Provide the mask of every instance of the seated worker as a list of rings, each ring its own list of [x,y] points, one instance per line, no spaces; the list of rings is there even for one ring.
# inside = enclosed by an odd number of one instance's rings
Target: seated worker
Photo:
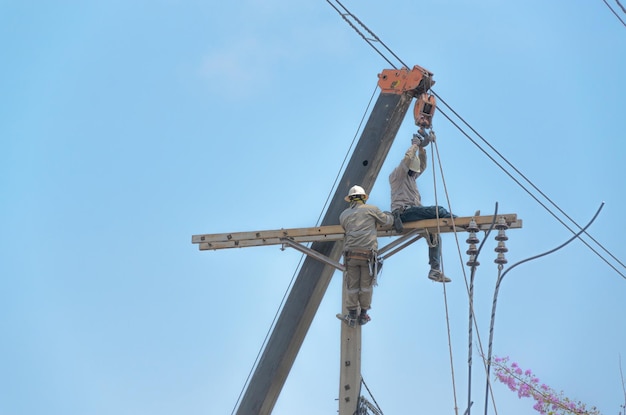
[[[403,228],[402,222],[407,222],[428,219],[453,217],[446,209],[440,206],[422,206],[421,198],[416,181],[427,167],[427,159],[425,146],[436,139],[435,133],[431,131],[422,139],[418,134],[414,134],[411,145],[398,165],[389,176],[389,180],[391,191],[391,208],[394,218],[394,227],[397,232],[402,232]],[[429,247],[429,263],[431,268],[428,275],[429,279],[438,282],[451,282],[451,279],[443,274],[440,267],[441,253],[441,242],[438,234],[428,234],[426,239]]]

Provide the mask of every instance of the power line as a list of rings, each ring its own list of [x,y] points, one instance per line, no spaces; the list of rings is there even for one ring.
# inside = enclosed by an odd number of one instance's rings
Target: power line
[[[562,248],[584,233],[597,217],[605,204],[602,203],[588,224],[568,240],[557,247],[545,252],[525,259],[516,263],[508,268],[506,271],[502,272],[503,264],[498,265],[499,274],[496,283],[492,305],[489,340],[488,348],[486,376],[485,406],[484,407],[485,415],[487,415],[488,409],[488,400],[489,392],[491,388],[489,378],[491,363],[493,338],[497,301],[497,299],[501,283],[507,273],[516,267],[524,263],[550,254]]]
[[[368,28],[342,4],[337,0],[335,0],[346,13],[342,13],[330,0],[326,0],[371,47],[387,62],[395,69],[397,68],[388,57],[375,46],[373,42],[381,44],[395,59],[401,63],[403,67],[408,67],[401,59]],[[527,178],[491,145],[468,123],[441,98],[436,93],[432,93],[458,118],[492,150],[501,158],[534,189],[568,219],[580,229],[582,228],[554,202]],[[519,181],[491,156],[457,124],[450,117],[443,115],[464,135],[486,155],[537,202],[571,232],[577,233],[568,226],[542,202],[527,189]],[[579,239],[606,263],[621,276],[626,279],[626,275],[621,272],[605,258],[580,237]],[[583,232],[615,261],[625,268],[626,266],[588,233]],[[371,35],[373,40],[368,38],[353,24],[347,18],[348,16],[353,19]]]
[[[378,43],[384,47],[386,51],[390,53],[403,67],[408,67],[382,40],[366,26],[353,14],[338,0],[335,0],[338,5],[345,11],[341,12],[330,0],[326,0],[328,4],[336,10],[342,17],[365,41],[388,63],[395,69],[399,69],[393,64],[389,58],[374,45],[374,42]],[[366,37],[350,20],[350,18],[354,20],[361,27],[368,32],[371,38]]]
[[[626,28],[626,22],[624,22],[614,9],[610,6],[606,0],[602,0],[605,4],[617,18]],[[618,4],[622,9],[626,14],[626,11],[619,1],[617,0],[616,0]]]
[[[433,94],[464,123],[503,160],[533,188],[548,201],[560,212],[580,229],[582,229],[578,223],[568,215],[554,202],[546,195],[531,181],[522,173],[516,168],[500,153],[491,145],[444,101],[438,95]],[[463,134],[489,158],[506,174],[559,222],[572,233],[577,233],[571,228],[534,195],[499,163],[492,157],[455,122],[440,109],[438,110]],[[579,238],[582,242],[620,275],[626,279],[626,275],[622,273],[584,240]],[[583,232],[586,235],[599,246],[623,267],[626,267],[622,262],[611,253],[587,232]]]

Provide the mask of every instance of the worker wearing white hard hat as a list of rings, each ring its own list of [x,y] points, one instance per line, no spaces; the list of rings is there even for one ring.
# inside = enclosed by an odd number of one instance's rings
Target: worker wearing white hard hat
[[[348,202],[349,202],[354,198],[358,196],[360,196],[363,201],[366,201],[369,197],[365,191],[361,186],[356,185],[352,187],[351,187],[349,191],[347,196],[345,196],[344,200]]]
[[[355,185],[349,189],[345,199],[351,205],[340,214],[339,221],[345,232],[343,251],[344,263],[346,269],[344,273],[344,281],[346,293],[345,314],[336,315],[353,328],[357,324],[363,325],[370,321],[368,311],[371,307],[373,288],[379,268],[377,257],[378,244],[377,239],[377,225],[390,226],[394,223],[392,213],[381,211],[378,207],[365,203],[369,196],[361,186]]]

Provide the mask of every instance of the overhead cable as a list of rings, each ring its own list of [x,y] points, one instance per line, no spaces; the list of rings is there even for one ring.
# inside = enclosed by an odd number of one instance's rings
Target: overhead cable
[[[533,194],[505,168],[499,163],[473,139],[455,122],[443,111],[439,107],[438,111],[446,118],[464,135],[495,164],[542,207],[567,229],[573,233],[577,233],[571,228],[548,207]],[[500,153],[492,146],[475,130],[446,103],[440,97],[435,94],[435,96],[472,130],[484,142],[503,160],[541,195],[553,205],[560,212],[580,229],[583,229],[554,202],[546,195],[524,175],[516,168]],[[626,279],[626,275],[621,272],[583,239],[579,238],[586,246],[621,276]],[[623,267],[626,267],[621,261],[612,254],[586,231],[584,233]]]
[[[386,51],[390,53],[395,59],[397,59],[402,66],[407,67],[407,65],[376,35],[366,26],[339,1],[335,0],[338,5],[345,11],[341,12],[330,0],[326,0],[342,17],[376,52],[388,63],[395,69],[399,69],[392,63],[390,59],[383,54],[373,43],[374,42],[378,43],[384,47]],[[360,26],[369,33],[372,38],[371,39],[365,36],[350,20],[351,18]]]
[[[507,273],[516,267],[522,264],[530,261],[550,254],[564,247],[582,234],[595,220],[604,206],[604,201],[599,207],[594,215],[584,228],[565,242],[555,248],[545,252],[525,259],[516,263],[508,268],[506,271],[502,272],[503,267],[502,263],[498,265],[499,274],[496,283],[492,305],[488,350],[488,354],[486,359],[487,363],[485,403],[484,410],[486,415],[488,412],[488,400],[489,392],[491,389],[491,384],[489,379],[490,373],[492,352],[493,338],[496,310],[498,293],[502,282]]]
[[[391,61],[391,59],[384,55],[358,28],[347,19],[347,16],[351,17],[373,37],[374,41],[380,44],[404,67],[408,67],[401,59],[368,28],[345,7],[337,0],[336,2],[346,13],[342,13],[330,0],[326,0],[371,47],[387,62],[395,69],[398,69]],[[433,92],[434,95],[448,108],[486,144],[501,158],[532,186],[542,196],[548,200],[560,212],[580,229],[582,228],[555,203],[542,192],[491,145],[470,125],[439,96]],[[527,189],[516,179],[500,164],[491,156],[456,123],[439,109],[450,122],[477,147],[536,201],[572,233],[577,233],[568,226],[542,202]],[[626,275],[621,272],[612,264],[585,241],[581,237],[580,240],[623,278],[626,279]],[[586,232],[584,233],[614,260],[626,269],[626,265],[618,259],[596,240]]]
[[[606,0],[603,0],[604,3],[624,26],[626,26],[626,22],[624,22],[614,9],[610,6]],[[625,12],[626,14],[626,10],[624,10],[624,7],[616,0],[618,4]]]

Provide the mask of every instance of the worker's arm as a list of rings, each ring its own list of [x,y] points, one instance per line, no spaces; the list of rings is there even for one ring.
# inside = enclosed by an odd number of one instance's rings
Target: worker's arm
[[[414,134],[412,141],[412,144],[418,146],[417,155],[420,161],[420,171],[418,175],[422,173],[427,167],[427,157],[425,147],[431,142],[436,142],[436,136],[434,131],[431,131],[427,134]]]
[[[389,212],[385,212],[381,211],[378,207],[374,206],[371,206],[370,212],[374,217],[377,223],[383,226],[391,226],[393,223],[393,219],[394,221],[393,215]]]
[[[410,160],[415,156],[419,148],[418,144],[414,143],[409,148],[406,152],[404,157],[401,162],[399,166],[403,169],[404,173],[408,172],[410,164]]]
[[[420,161],[420,174],[426,170],[427,166],[427,156],[425,148],[420,146],[418,152],[418,157]]]

